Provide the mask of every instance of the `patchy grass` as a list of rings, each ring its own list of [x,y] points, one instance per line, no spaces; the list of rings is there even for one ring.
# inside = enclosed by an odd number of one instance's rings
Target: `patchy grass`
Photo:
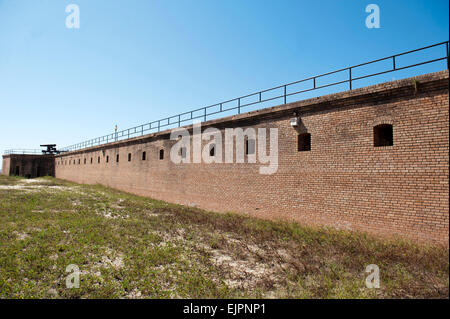
[[[449,298],[449,254],[446,248],[419,245],[401,240],[385,240],[358,233],[300,226],[294,223],[267,221],[234,214],[218,214],[166,203],[125,193],[97,185],[93,186],[80,185],[46,177],[32,180],[0,176],[0,298],[328,298]],[[365,287],[365,267],[370,264],[379,265],[381,286],[378,290]],[[76,264],[80,270],[80,289],[66,289],[66,266]]]

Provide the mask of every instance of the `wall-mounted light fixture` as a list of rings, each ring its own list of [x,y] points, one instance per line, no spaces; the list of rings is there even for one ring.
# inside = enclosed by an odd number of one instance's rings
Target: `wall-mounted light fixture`
[[[293,113],[294,117],[290,119],[290,125],[293,127],[297,127],[298,125],[298,117],[297,112],[295,112]]]

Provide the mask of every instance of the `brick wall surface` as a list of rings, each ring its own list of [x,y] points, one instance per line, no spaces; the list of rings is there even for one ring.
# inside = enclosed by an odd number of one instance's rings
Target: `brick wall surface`
[[[449,192],[448,179],[449,157],[448,70],[416,77],[416,87],[412,79],[401,80],[256,111],[203,123],[202,127],[231,128],[237,127],[278,128],[279,164],[277,172],[271,175],[259,174],[260,163],[204,164],[174,164],[169,157],[170,147],[176,142],[170,140],[167,131],[56,156],[55,177],[82,183],[99,183],[133,193],[167,201],[222,212],[228,211],[248,214],[263,218],[293,220],[303,223],[362,231],[382,235],[398,235],[416,240],[449,244]],[[379,124],[393,124],[393,146],[374,147],[373,127]],[[311,151],[297,151],[297,136],[304,131],[311,133]],[[291,128],[289,120],[295,110],[302,121],[297,129]],[[159,160],[159,149],[165,149],[165,159]],[[141,159],[145,150],[146,160]]]
[[[55,176],[54,167],[55,163],[53,155],[26,155],[12,154],[3,156],[2,167],[2,174],[14,176],[14,175],[31,178],[42,176]],[[19,174],[16,174],[17,167]]]

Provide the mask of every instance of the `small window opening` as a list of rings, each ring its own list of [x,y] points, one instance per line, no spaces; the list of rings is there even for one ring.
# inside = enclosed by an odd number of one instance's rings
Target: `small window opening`
[[[248,155],[255,154],[256,148],[256,144],[254,139],[246,139],[245,142],[245,154]]]
[[[119,154],[117,154],[116,157],[116,162],[119,162]]]
[[[129,153],[128,156],[128,160],[130,163],[131,159],[131,153]]]
[[[91,156],[91,165],[93,162],[93,158]]]
[[[311,134],[309,133],[298,134],[298,151],[310,151],[311,149]]]
[[[78,165],[82,164],[81,163],[81,159],[78,159]]]
[[[214,157],[215,155],[215,144],[211,144],[210,147],[209,153],[210,157]]]
[[[142,154],[142,160],[146,160],[146,153],[145,150]]]
[[[373,128],[374,138],[374,147],[387,146],[392,146],[393,144],[393,126],[390,124],[382,124],[378,125]]]
[[[159,159],[162,160],[164,159],[164,151],[162,148],[159,152]]]
[[[98,163],[100,163],[100,157],[98,157]]]
[[[106,163],[109,163],[109,156],[106,156]]]
[[[84,158],[84,164],[86,164],[86,158]]]

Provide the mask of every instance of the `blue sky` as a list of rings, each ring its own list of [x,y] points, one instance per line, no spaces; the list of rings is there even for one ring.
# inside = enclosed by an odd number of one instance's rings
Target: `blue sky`
[[[123,129],[295,80],[446,40],[449,32],[448,0],[350,1],[322,0],[312,1],[214,0],[170,1],[119,0],[115,1],[91,0],[0,0],[0,152],[10,148],[39,148],[40,143],[56,143],[61,147],[112,132],[115,124]],[[365,24],[366,5],[376,3],[381,9],[381,29],[368,29]],[[80,29],[68,29],[65,25],[67,14],[64,9],[72,2],[80,7]],[[417,71],[421,73],[443,69],[442,64],[424,67]],[[390,74],[386,80],[412,75],[409,71],[402,74]]]

